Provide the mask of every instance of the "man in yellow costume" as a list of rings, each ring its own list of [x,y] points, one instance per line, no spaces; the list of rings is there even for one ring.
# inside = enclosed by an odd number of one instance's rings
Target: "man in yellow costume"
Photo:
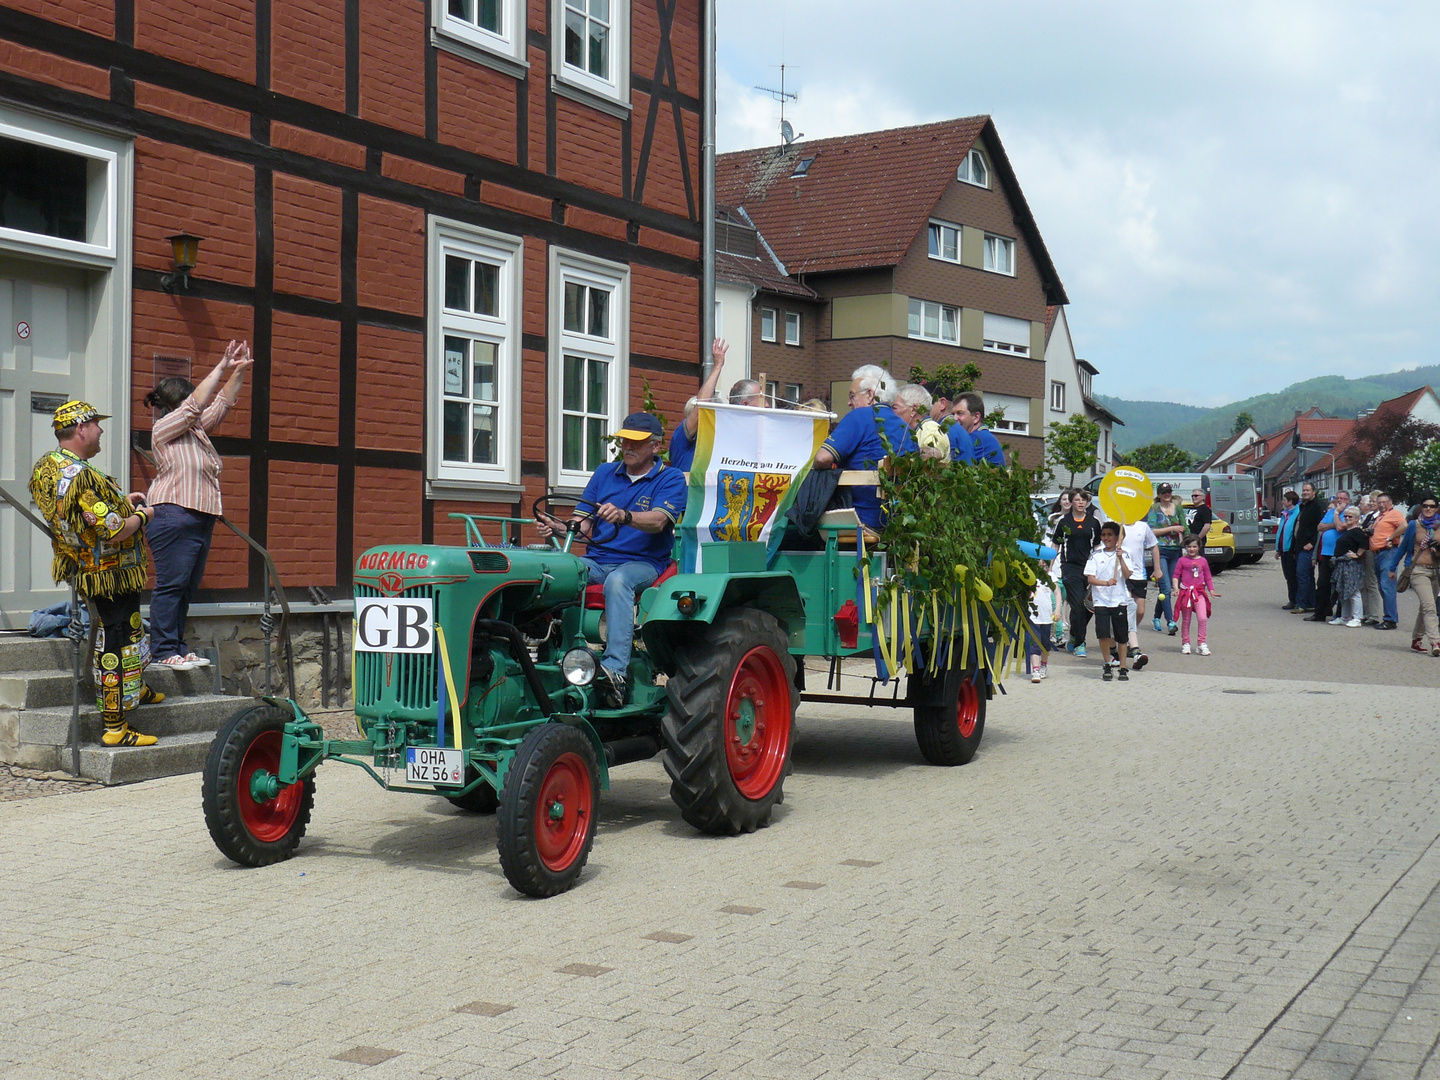
[[[97,702],[105,724],[101,742],[107,746],[146,746],[158,742],[155,738],[130,729],[125,716],[140,706],[163,698],[143,685],[143,668],[148,651],[140,611],[140,594],[146,583],[147,557],[142,532],[153,514],[141,493],[124,494],[116,481],[87,463],[100,451],[101,421],[109,418],[84,401],[68,401],[56,410],[52,422],[58,446],[37,461],[28,487],[52,531],[52,575],[56,583],[70,584],[94,602],[100,622],[96,646]]]

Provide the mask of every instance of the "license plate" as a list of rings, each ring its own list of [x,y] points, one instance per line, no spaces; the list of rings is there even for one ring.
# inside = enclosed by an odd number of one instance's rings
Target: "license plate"
[[[407,747],[407,760],[406,777],[407,783],[423,783],[447,785],[461,785],[464,777],[464,752],[458,749],[424,748]]]
[[[1206,547],[1204,553],[1207,555],[1219,555],[1224,553],[1225,549],[1218,547]]]

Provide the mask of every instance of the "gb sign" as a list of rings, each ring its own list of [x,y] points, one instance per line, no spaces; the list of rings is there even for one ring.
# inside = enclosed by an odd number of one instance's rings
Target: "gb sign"
[[[359,652],[404,653],[430,653],[434,650],[433,599],[428,597],[406,598],[366,597],[355,599],[356,626],[354,636],[355,650]]]

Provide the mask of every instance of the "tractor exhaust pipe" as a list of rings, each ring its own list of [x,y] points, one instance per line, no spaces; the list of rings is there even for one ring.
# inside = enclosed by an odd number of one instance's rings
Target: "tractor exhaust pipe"
[[[657,740],[649,736],[639,736],[630,738],[621,739],[603,744],[608,768],[616,766],[650,759],[660,752],[661,747]]]

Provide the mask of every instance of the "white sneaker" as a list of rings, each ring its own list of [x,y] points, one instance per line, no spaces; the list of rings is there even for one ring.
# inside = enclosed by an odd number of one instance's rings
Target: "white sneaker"
[[[1182,654],[1187,655],[1191,654],[1191,647],[1189,643],[1183,643],[1181,650]]]
[[[1345,622],[1344,618],[1336,617],[1328,620],[1327,621],[1329,625],[1340,625]]]
[[[1360,627],[1362,624],[1362,620],[1355,618],[1353,618],[1344,623],[1347,627]]]
[[[1040,675],[1041,679],[1048,679],[1048,664],[1040,666]]]
[[[1198,649],[1199,655],[1206,656],[1210,656],[1210,651],[1206,643],[1200,643]]]
[[[148,667],[157,667],[180,671],[192,670],[198,666],[186,657],[172,656],[161,660],[153,661]]]
[[[189,662],[195,667],[200,668],[211,666],[211,661],[206,657],[200,656],[193,652],[189,652],[185,658]]]
[[[1031,679],[1032,684],[1037,684],[1041,682],[1042,676],[1039,669],[1036,668],[1032,670]]]

